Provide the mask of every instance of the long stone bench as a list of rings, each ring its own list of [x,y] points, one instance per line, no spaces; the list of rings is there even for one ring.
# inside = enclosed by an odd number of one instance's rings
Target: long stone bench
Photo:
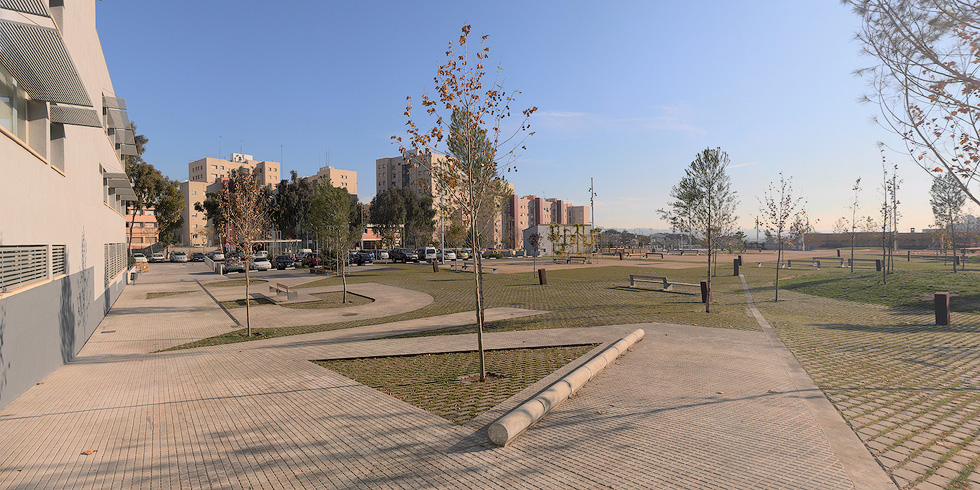
[[[630,282],[630,287],[636,287],[636,283],[648,283],[661,285],[663,291],[672,291],[674,286],[698,287],[700,291],[700,284],[696,284],[676,282],[670,282],[666,276],[651,276],[630,274],[629,278]]]

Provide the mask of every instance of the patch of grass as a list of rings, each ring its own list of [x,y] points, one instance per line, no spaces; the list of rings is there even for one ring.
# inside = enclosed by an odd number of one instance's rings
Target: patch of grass
[[[221,306],[227,309],[241,308],[245,307],[245,299],[236,299],[238,300],[220,302]],[[258,298],[256,299],[250,299],[248,304],[253,307],[255,306],[272,305],[276,304],[273,301],[266,298]]]
[[[980,313],[980,292],[976,289],[980,279],[980,272],[974,271],[953,272],[938,265],[926,264],[910,264],[904,268],[887,275],[887,283],[883,282],[881,272],[856,269],[854,275],[842,269],[830,269],[826,272],[812,274],[806,277],[799,277],[780,283],[782,288],[806,294],[830,298],[899,307],[922,309],[932,309],[934,292],[942,291],[951,293],[950,306],[952,312]]]
[[[374,299],[348,292],[346,303],[342,303],[343,291],[339,292],[317,293],[312,294],[322,299],[315,301],[298,303],[284,304],[279,306],[295,309],[323,309],[340,308],[363,305],[373,303]]]
[[[190,293],[192,291],[177,291],[173,292],[152,292],[146,294],[146,299],[151,299],[178,295]]]
[[[314,362],[361,383],[459,424],[464,423],[502,402],[539,380],[591,350],[595,345],[486,351],[487,372],[502,376],[502,378],[484,382],[463,382],[459,378],[480,372],[477,352],[319,361]]]
[[[705,313],[697,288],[689,288],[694,294],[628,287],[628,274],[664,275],[677,282],[698,283],[706,273],[702,268],[668,269],[646,266],[617,266],[548,270],[549,285],[540,286],[532,272],[507,274],[484,274],[484,287],[487,307],[513,307],[549,311],[544,314],[487,323],[486,332],[661,322],[758,331],[760,327],[747,311],[740,279],[732,276],[731,265],[720,267],[718,277],[713,278],[713,301],[709,315]],[[261,329],[267,338],[379,324],[475,310],[472,274],[447,271],[433,273],[428,267],[392,265],[386,270],[365,270],[348,277],[348,284],[379,283],[427,293],[435,299],[432,303],[417,310],[385,317],[327,324]],[[247,341],[247,337],[225,334],[174,347],[180,349]],[[332,277],[312,281],[300,287],[332,286],[341,284],[341,278]],[[751,273],[771,278],[774,270],[753,268]],[[446,333],[457,333],[470,330],[465,328]]]
[[[235,279],[233,280],[228,280],[210,282],[203,285],[209,287],[226,287],[245,286],[245,279]],[[257,279],[252,279],[249,281],[249,285],[260,284],[268,282],[267,280]]]

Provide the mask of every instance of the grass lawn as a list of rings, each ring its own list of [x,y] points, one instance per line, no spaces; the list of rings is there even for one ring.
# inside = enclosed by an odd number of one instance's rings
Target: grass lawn
[[[175,292],[152,292],[146,294],[146,299],[151,299],[178,295],[185,294],[189,293],[191,291],[177,291]]]
[[[726,270],[720,268],[719,277],[713,278],[713,301],[710,314],[706,314],[697,288],[688,288],[693,294],[629,287],[628,274],[665,275],[676,282],[698,283],[704,276],[704,269],[659,269],[654,267],[620,266],[616,265],[548,271],[549,285],[541,286],[531,272],[507,274],[484,274],[487,307],[514,307],[549,311],[545,314],[488,323],[486,332],[658,322],[674,323],[758,331],[758,325],[746,309],[744,296],[739,278],[731,276],[731,266]],[[414,311],[374,319],[294,327],[269,328],[253,325],[253,329],[263,333],[262,338],[268,338],[399,321],[475,310],[472,274],[447,271],[433,273],[429,267],[413,265],[386,266],[385,270],[362,270],[348,277],[349,283],[375,282],[427,293],[435,299],[431,304]],[[242,336],[237,331],[174,347],[180,349],[253,340]],[[341,284],[341,278],[332,277],[312,281],[300,287],[332,286]],[[753,269],[753,273],[771,277],[772,270],[766,269]],[[442,333],[459,333],[471,331],[473,327],[463,327]]]
[[[226,287],[245,286],[245,279],[234,279],[230,280],[217,281],[211,282],[204,284],[204,286],[209,287]],[[261,284],[268,282],[267,280],[257,279],[249,279],[249,285]]]
[[[286,304],[280,305],[284,307],[295,309],[322,309],[339,308],[363,305],[374,302],[373,299],[348,292],[346,304],[342,302],[343,292],[315,293],[312,295],[321,298],[320,300],[307,302]]]
[[[245,299],[236,299],[238,300],[224,301],[219,304],[227,309],[241,308],[245,307]],[[274,302],[266,298],[258,298],[256,299],[250,299],[248,304],[252,307],[258,306],[269,305],[274,305]]]
[[[477,352],[370,358],[346,360],[313,361],[318,364],[366,385],[459,424],[464,423],[502,402],[539,380],[591,350],[596,345],[486,351],[487,372],[500,376],[486,382],[464,382],[459,378],[480,372]]]
[[[980,313],[980,271],[969,270],[955,273],[939,264],[899,262],[897,271],[887,275],[887,283],[882,281],[882,274],[873,270],[861,269],[852,274],[846,269],[824,267],[821,271],[809,271],[809,276],[799,276],[787,281],[780,281],[781,287],[787,290],[823,297],[900,307],[923,309],[932,309],[934,292],[951,292],[950,306],[953,312]],[[793,271],[786,274],[797,274]]]

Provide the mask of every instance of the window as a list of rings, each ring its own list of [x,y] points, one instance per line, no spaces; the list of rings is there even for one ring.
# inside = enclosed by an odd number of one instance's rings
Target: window
[[[0,64],[0,126],[9,131],[22,141],[27,142],[28,112],[27,107],[28,102],[26,94],[17,84],[16,80]]]
[[[197,191],[195,189],[193,192],[192,190],[192,195],[197,195]]]

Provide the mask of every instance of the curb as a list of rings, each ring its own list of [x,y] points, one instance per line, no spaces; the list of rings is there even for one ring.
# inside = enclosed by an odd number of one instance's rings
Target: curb
[[[535,397],[514,409],[489,426],[488,433],[490,440],[498,446],[505,446],[559,404],[571,396],[612,362],[643,337],[645,332],[640,328],[609,346],[583,365],[564,376]]]

